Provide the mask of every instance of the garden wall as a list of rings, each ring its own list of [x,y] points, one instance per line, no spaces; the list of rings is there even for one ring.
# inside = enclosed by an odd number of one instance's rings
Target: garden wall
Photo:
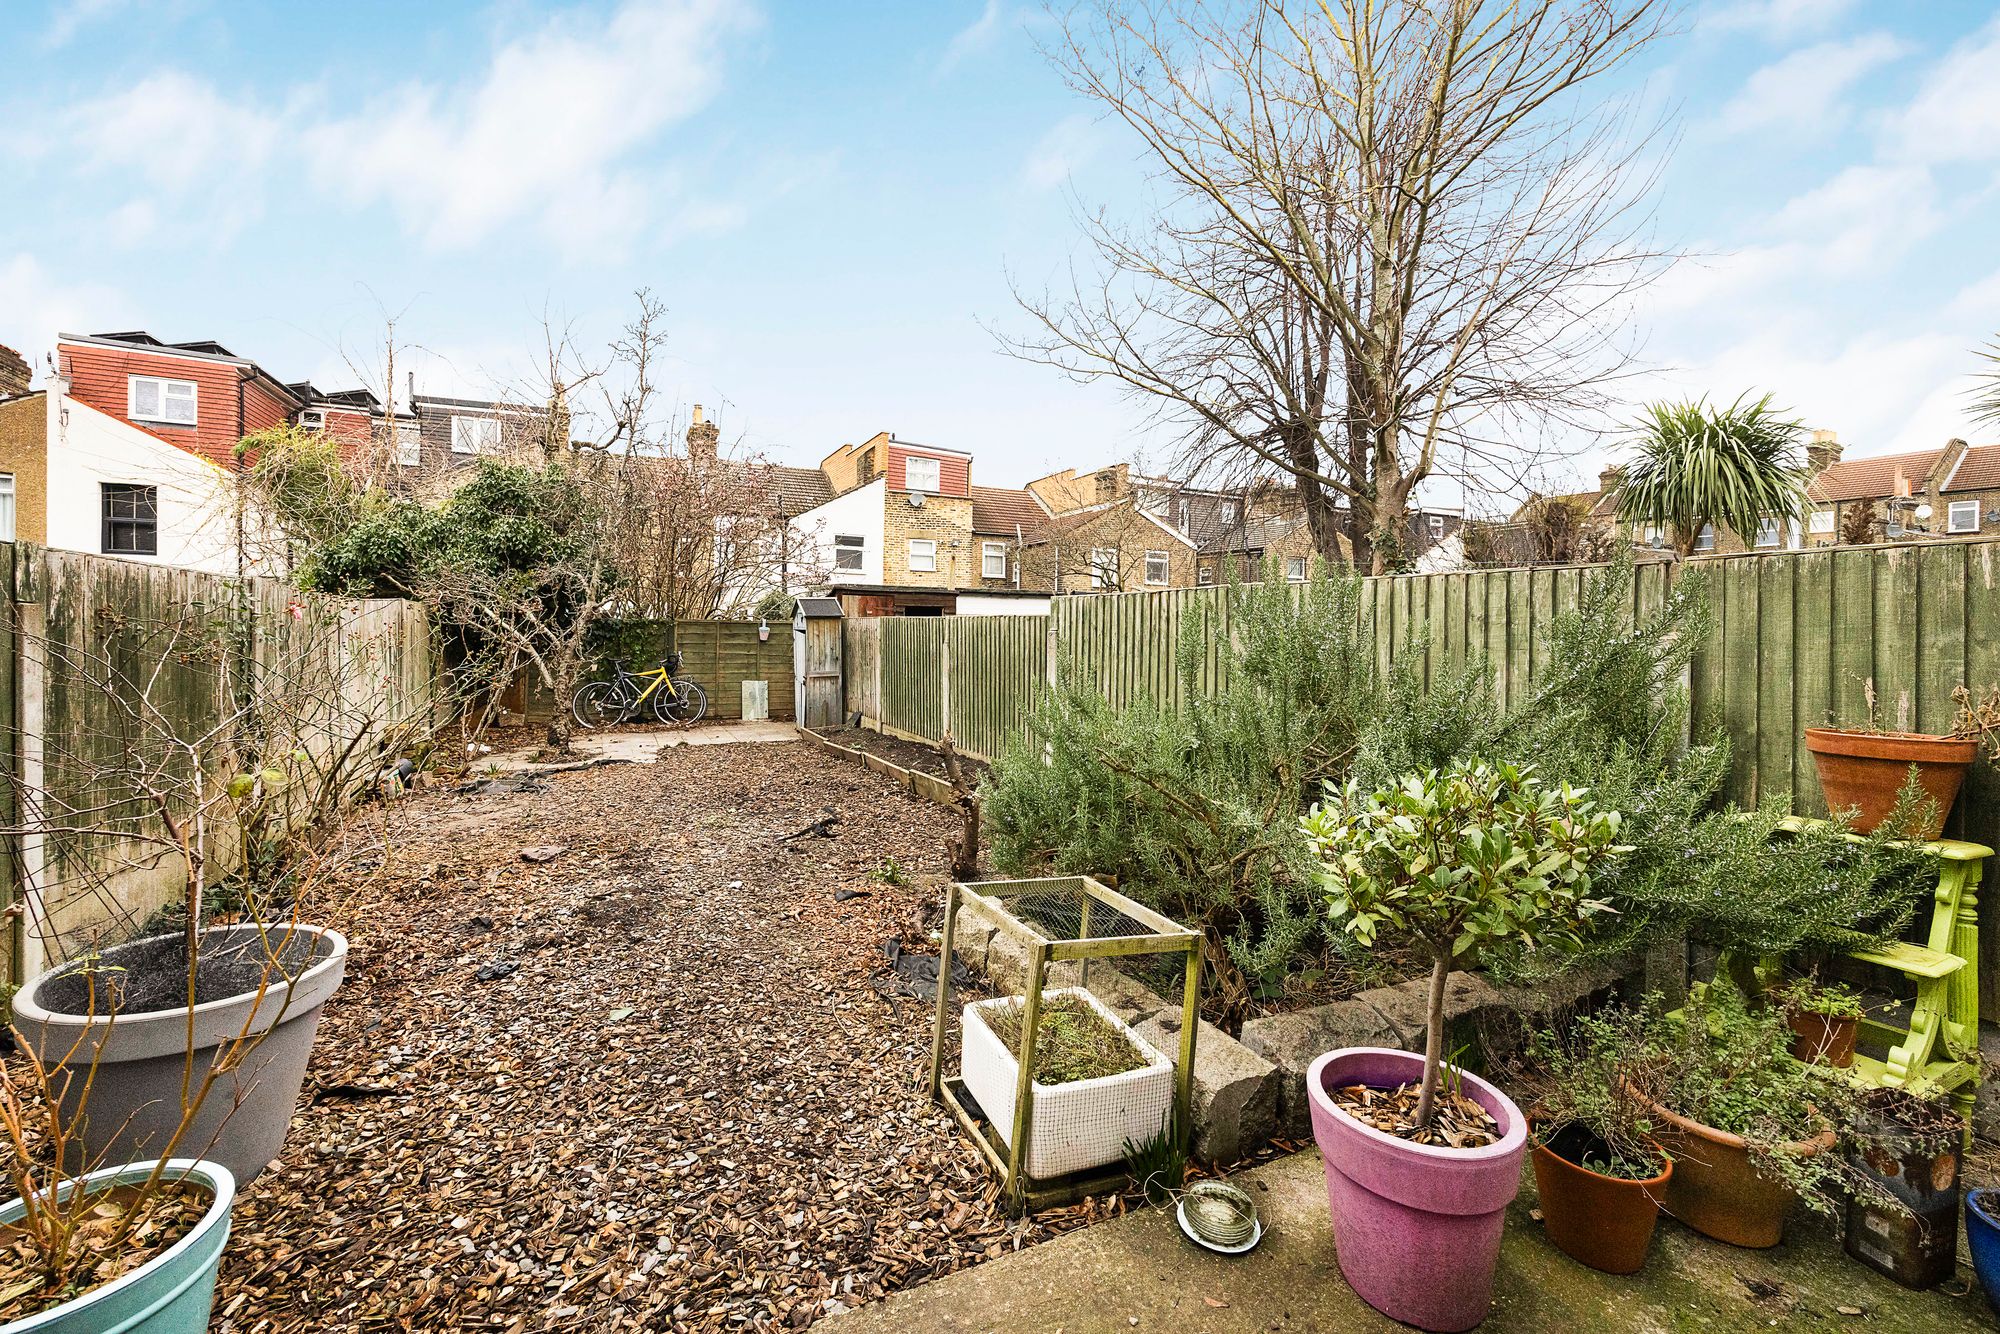
[[[1955,687],[2000,685],[2000,543],[1989,538],[1724,556],[1637,565],[1630,595],[1640,609],[1656,606],[1689,569],[1707,573],[1716,627],[1691,664],[1689,687],[1696,715],[1718,719],[1734,746],[1728,795],[1740,805],[1787,801],[1802,815],[1826,813],[1801,729],[1827,721],[1862,721],[1872,680],[1883,726],[1924,730],[1949,728]],[[879,679],[856,683],[850,656],[849,707],[883,730],[935,741],[948,721],[960,748],[989,759],[1024,725],[1034,689],[1068,666],[1114,702],[1181,697],[1173,661],[1182,633],[1192,631],[1203,654],[1194,688],[1212,692],[1223,680],[1230,592],[1216,587],[1059,598],[1048,617],[893,618],[849,625],[849,642],[873,634],[881,648],[868,662]],[[1420,654],[1424,679],[1473,657],[1486,660],[1503,707],[1528,698],[1549,651],[1548,627],[1575,603],[1591,566],[1372,577],[1364,581],[1360,613],[1374,634],[1378,669]],[[1949,833],[2000,847],[2000,774],[1984,761],[1975,766]],[[2000,1015],[2000,929],[1983,933],[1982,1006]],[[1988,921],[2000,921],[2000,891],[1996,891]]]
[[[180,860],[151,840],[163,828],[132,774],[184,784],[193,768],[176,743],[212,744],[254,677],[270,695],[278,678],[294,681],[299,747],[317,755],[407,721],[427,719],[435,701],[431,636],[420,605],[396,600],[350,600],[303,593],[273,579],[236,578],[17,544],[0,544],[0,584],[10,592],[0,640],[0,729],[8,775],[0,820],[22,835],[6,838],[0,888],[10,910],[30,891],[38,920],[23,930],[23,913],[10,911],[0,970],[13,983],[96,931],[139,920],[180,891]],[[236,852],[222,831],[211,863],[219,875],[230,870]]]

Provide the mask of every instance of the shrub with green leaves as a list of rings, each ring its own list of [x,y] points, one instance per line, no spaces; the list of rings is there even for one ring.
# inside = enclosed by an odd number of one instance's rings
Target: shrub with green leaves
[[[1530,1068],[1522,1083],[1534,1100],[1538,1140],[1587,1170],[1624,1179],[1645,1180],[1663,1171],[1662,1152],[1655,1141],[1658,1102],[1663,1095],[1660,1063],[1647,1055],[1649,1027],[1657,1018],[1653,1011],[1613,1005],[1534,1034],[1530,1042]]]
[[[1626,849],[1617,842],[1620,813],[1598,809],[1584,793],[1566,784],[1548,787],[1530,770],[1509,764],[1462,760],[1447,769],[1409,775],[1393,786],[1369,792],[1350,781],[1299,821],[1315,851],[1331,916],[1340,929],[1369,946],[1392,934],[1409,940],[1431,965],[1425,1068],[1416,1124],[1428,1127],[1439,1072],[1446,982],[1454,961],[1502,939],[1535,951],[1575,944],[1584,921],[1610,906],[1590,895],[1594,871]]]
[[[1006,874],[1081,873],[1113,877],[1125,893],[1206,933],[1222,948],[1209,954],[1213,965],[1245,975],[1218,978],[1224,1013],[1250,993],[1275,995],[1292,976],[1340,961],[1317,901],[1312,864],[1296,815],[1327,780],[1344,775],[1375,700],[1373,645],[1359,631],[1359,579],[1344,574],[1290,586],[1278,577],[1229,590],[1227,631],[1189,621],[1177,653],[1178,701],[1140,700],[1115,708],[1088,682],[1066,679],[1039,698],[1027,729],[1001,755],[982,788],[983,813],[996,867]],[[1226,641],[1219,666],[1226,683],[1213,695],[1200,688],[1210,641]]]

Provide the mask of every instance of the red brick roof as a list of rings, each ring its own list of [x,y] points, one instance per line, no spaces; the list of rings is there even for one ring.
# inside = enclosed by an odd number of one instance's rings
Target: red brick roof
[[[1879,498],[1899,494],[1898,475],[1912,493],[1925,490],[1931,472],[1946,451],[1941,448],[1907,453],[1844,460],[1829,467],[1812,479],[1808,486],[1808,494],[1814,501],[1837,502]]]
[[[1993,489],[2000,489],[2000,444],[1968,447],[1960,463],[1944,488],[1946,492]]]
[[[1047,512],[1031,493],[1023,489],[986,487],[975,485],[970,487],[972,506],[972,529],[975,533],[1014,536],[1018,527],[1024,535],[1032,537],[1049,518]]]

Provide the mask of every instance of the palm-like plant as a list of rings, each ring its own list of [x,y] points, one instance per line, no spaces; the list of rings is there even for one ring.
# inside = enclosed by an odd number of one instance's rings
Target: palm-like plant
[[[1987,365],[1976,373],[1971,414],[1973,421],[1985,424],[2000,425],[2000,339],[1986,347],[1978,349],[1976,353]]]
[[[1626,465],[1618,493],[1619,518],[1635,524],[1658,524],[1671,531],[1677,552],[1688,554],[1705,524],[1727,525],[1743,536],[1754,534],[1761,519],[1795,520],[1804,512],[1806,495],[1796,461],[1804,426],[1773,407],[1769,394],[1752,402],[1746,394],[1725,408],[1711,407],[1706,398],[1650,405],[1631,435],[1637,456]]]

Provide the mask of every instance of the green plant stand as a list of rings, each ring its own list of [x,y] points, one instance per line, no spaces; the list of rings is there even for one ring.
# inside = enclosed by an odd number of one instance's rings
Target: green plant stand
[[[1164,977],[1169,966],[1183,993],[1170,1132],[1184,1152],[1192,1123],[1192,1085],[1198,1017],[1201,935],[1083,875],[1069,877],[949,884],[945,896],[933,1044],[928,1075],[929,1093],[945,1104],[1001,1179],[1003,1198],[1013,1214],[1057,1206],[1117,1190],[1128,1177],[1122,1164],[1047,1180],[1031,1179],[1024,1169],[1034,1110],[1032,1073],[1043,995],[1054,965],[1077,963],[1077,985],[1087,986],[1093,960],[1106,967],[1113,960],[1143,964]],[[951,971],[959,906],[968,902],[977,906],[996,926],[1024,947],[1023,1020],[1011,1134],[1005,1138],[966,1093],[962,1077],[947,1076],[944,1054],[952,1016]]]
[[[1939,840],[1907,845],[1920,848],[1935,858],[1940,872],[1924,944],[1897,943],[1881,948],[1852,951],[1847,957],[1898,973],[1914,984],[1916,994],[1909,1022],[1903,1026],[1864,1019],[1859,1027],[1862,1042],[1887,1048],[1883,1059],[1857,1053],[1850,1073],[1855,1080],[1870,1086],[1901,1088],[1923,1095],[1947,1092],[1970,1127],[1979,1082],[1978,1035],[1979,1007],[1977,894],[1985,861],[1995,854],[1987,845],[1958,840]],[[1782,827],[1795,830],[1827,823],[1793,816]]]

